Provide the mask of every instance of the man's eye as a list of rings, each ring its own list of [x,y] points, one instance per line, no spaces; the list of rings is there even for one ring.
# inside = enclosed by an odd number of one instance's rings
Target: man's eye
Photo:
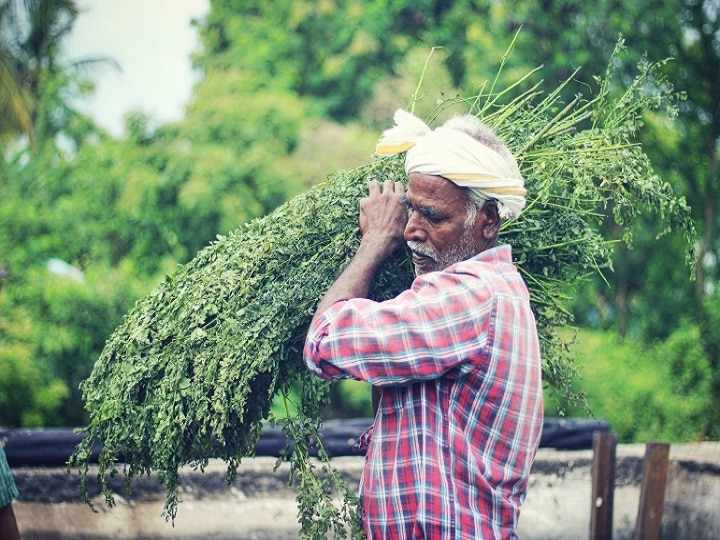
[[[439,215],[432,209],[420,209],[420,211],[426,220],[432,223],[437,223],[442,221],[442,217]]]

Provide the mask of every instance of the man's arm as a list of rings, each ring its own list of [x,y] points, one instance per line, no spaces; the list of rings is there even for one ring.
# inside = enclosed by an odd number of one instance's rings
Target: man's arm
[[[313,318],[313,322],[336,302],[356,298],[367,298],[373,277],[380,266],[404,241],[403,233],[407,220],[407,216],[404,206],[404,188],[401,182],[386,181],[382,189],[376,180],[369,183],[369,196],[360,200],[360,212],[359,223],[362,236],[360,245],[352,260],[326,293],[319,303]]]

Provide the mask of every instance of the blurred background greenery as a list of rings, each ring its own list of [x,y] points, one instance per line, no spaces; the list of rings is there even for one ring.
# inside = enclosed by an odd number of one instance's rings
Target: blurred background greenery
[[[124,137],[111,136],[73,106],[93,92],[89,72],[103,60],[67,59],[63,46],[79,14],[76,1],[0,0],[0,406],[0,426],[78,426],[87,423],[77,385],[88,375],[106,340],[133,303],[217,236],[268,212],[338,169],[350,169],[369,160],[379,133],[390,125],[393,111],[415,99],[415,114],[428,114],[439,98],[474,95],[485,80],[492,80],[514,35],[522,28],[499,84],[508,85],[538,65],[552,90],[578,67],[577,82],[593,91],[621,34],[627,51],[612,61],[629,74],[640,58],[667,62],[663,67],[681,96],[675,118],[648,114],[639,137],[658,174],[691,204],[698,234],[695,247],[697,276],[691,280],[680,235],[656,236],[666,225],[648,220],[631,249],[616,248],[613,273],[593,278],[572,293],[577,336],[574,348],[580,373],[575,388],[586,395],[589,409],[556,402],[549,387],[546,415],[595,416],[607,420],[623,443],[660,438],[673,441],[720,440],[720,293],[717,289],[720,170],[720,8],[715,0],[565,0],[547,1],[513,0],[278,0],[211,0],[208,15],[195,23],[203,47],[192,59],[201,76],[182,120],[160,125],[145,113],[128,113]],[[368,416],[371,412],[367,385],[348,381],[334,386],[330,416]],[[430,51],[435,47],[419,96],[413,96]],[[602,232],[610,241],[621,234],[612,228]]]

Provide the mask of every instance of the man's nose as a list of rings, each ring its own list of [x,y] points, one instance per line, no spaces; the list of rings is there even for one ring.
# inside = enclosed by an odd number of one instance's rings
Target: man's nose
[[[404,239],[407,241],[417,241],[421,242],[425,240],[426,236],[424,231],[420,225],[419,221],[418,212],[412,212],[408,218],[406,226],[404,230]]]

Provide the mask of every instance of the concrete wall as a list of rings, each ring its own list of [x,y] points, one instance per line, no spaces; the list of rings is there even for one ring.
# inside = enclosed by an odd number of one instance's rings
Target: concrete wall
[[[285,466],[274,472],[275,458],[256,458],[242,463],[237,479],[229,487],[225,482],[224,463],[213,463],[202,473],[189,470],[184,473],[182,499],[174,527],[162,515],[164,491],[152,478],[143,478],[133,483],[133,496],[125,496],[119,481],[116,507],[107,508],[98,494],[95,513],[79,499],[76,473],[69,474],[63,469],[18,468],[13,471],[22,497],[15,504],[15,511],[24,540],[75,539],[194,539],[281,540],[297,538],[295,492],[287,486],[288,470]],[[523,508],[518,532],[524,540],[575,540],[589,537],[592,451],[561,451],[541,449],[533,469],[527,500]],[[720,539],[720,442],[671,446],[662,539]],[[632,538],[637,515],[645,445],[619,445],[617,449],[617,474],[614,495],[613,539],[620,540]],[[357,482],[363,463],[363,457],[333,458],[334,466],[353,482]]]

